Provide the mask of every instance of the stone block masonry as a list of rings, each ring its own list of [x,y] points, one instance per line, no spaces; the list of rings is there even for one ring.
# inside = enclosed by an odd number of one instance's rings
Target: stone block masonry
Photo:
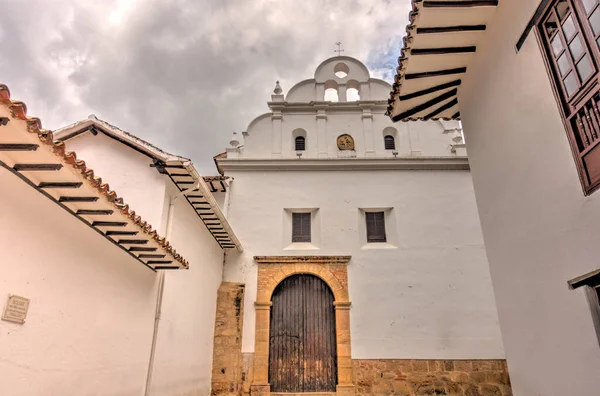
[[[356,388],[356,395],[373,395],[382,396],[386,395],[409,396],[434,395],[469,396],[512,396],[508,372],[505,360],[422,360],[384,359],[368,360],[353,360],[354,381]]]
[[[242,353],[241,352],[243,317],[243,306],[245,287],[243,283],[223,282],[218,291],[214,341],[211,392],[211,396],[234,395],[240,395],[242,391],[242,384],[244,380]]]

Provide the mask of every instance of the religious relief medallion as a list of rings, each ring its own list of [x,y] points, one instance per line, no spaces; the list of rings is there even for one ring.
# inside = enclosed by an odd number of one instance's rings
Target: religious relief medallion
[[[355,147],[354,140],[351,136],[347,134],[342,134],[344,135],[340,135],[337,139],[337,146],[339,150],[355,150]]]

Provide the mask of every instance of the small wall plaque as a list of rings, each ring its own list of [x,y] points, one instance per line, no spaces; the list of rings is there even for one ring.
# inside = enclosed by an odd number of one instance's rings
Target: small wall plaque
[[[342,134],[344,135],[340,135],[337,139],[337,145],[339,150],[355,150],[355,147],[354,140],[351,135],[346,134]]]
[[[26,318],[30,301],[29,299],[20,296],[14,295],[9,295],[2,317],[2,320],[23,324]]]

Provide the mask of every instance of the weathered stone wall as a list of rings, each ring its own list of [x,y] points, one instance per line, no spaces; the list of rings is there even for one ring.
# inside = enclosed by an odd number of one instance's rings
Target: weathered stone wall
[[[392,395],[405,396],[438,395],[467,396],[512,396],[508,372],[505,360],[438,360],[370,359],[368,360],[353,360],[354,382],[356,386],[356,395]]]
[[[228,395],[240,395],[242,391],[243,374],[241,346],[242,342],[243,314],[243,306],[245,286],[241,283],[223,282],[219,288],[218,292],[213,355],[212,378],[211,383],[212,387],[211,395],[215,396]]]

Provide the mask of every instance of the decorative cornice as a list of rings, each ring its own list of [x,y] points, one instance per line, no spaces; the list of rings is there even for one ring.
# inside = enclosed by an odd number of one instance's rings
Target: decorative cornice
[[[315,111],[325,109],[329,112],[354,110],[361,111],[365,106],[384,113],[388,106],[388,102],[385,100],[369,100],[367,101],[360,101],[338,102],[322,101],[300,102],[293,103],[289,102],[268,102],[269,108],[273,110],[281,111],[284,113],[300,112]]]
[[[254,256],[255,261],[260,264],[289,264],[298,263],[321,264],[348,264],[352,256]]]
[[[225,171],[287,171],[310,170],[337,170],[341,171],[358,170],[469,170],[468,157],[409,157],[387,158],[350,158],[340,159],[336,158],[314,159],[261,159],[225,158],[217,159],[219,166]]]

